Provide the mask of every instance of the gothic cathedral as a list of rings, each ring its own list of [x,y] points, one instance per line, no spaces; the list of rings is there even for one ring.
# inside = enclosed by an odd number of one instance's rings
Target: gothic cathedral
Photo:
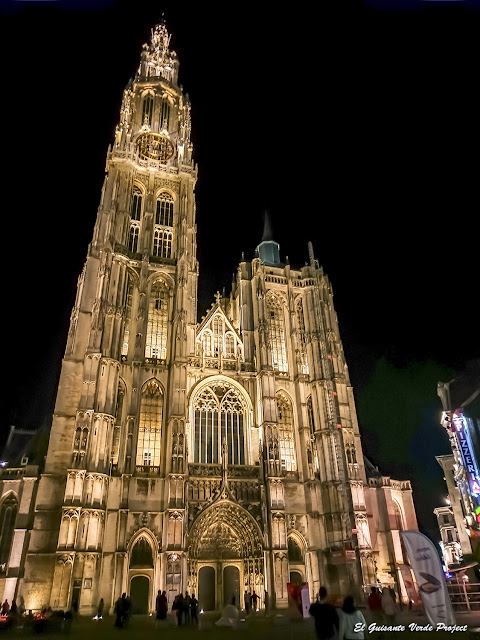
[[[253,260],[240,262],[229,296],[218,294],[206,316],[198,323],[195,200],[196,167],[193,158],[189,100],[177,83],[178,62],[164,24],[158,25],[143,49],[137,74],[125,90],[114,142],[107,154],[106,176],[94,231],[72,311],[45,466],[36,474],[16,476],[5,489],[9,469],[1,471],[0,528],[6,528],[6,508],[10,508],[1,578],[5,597],[23,597],[27,610],[48,603],[56,610],[77,606],[82,614],[92,612],[101,597],[109,609],[123,592],[131,593],[137,612],[153,610],[158,589],[166,591],[170,604],[178,592],[195,592],[203,610],[219,609],[234,597],[241,607],[245,592],[257,592],[261,609],[267,594],[272,608],[288,606],[288,583],[307,583],[312,599],[322,584],[338,595],[352,593],[359,597],[366,585],[391,582],[403,597],[406,593],[399,566],[407,567],[399,539],[400,528],[417,528],[409,481],[390,480],[364,461],[353,396],[328,279],[310,250],[310,263],[298,270],[283,263],[267,224]]]

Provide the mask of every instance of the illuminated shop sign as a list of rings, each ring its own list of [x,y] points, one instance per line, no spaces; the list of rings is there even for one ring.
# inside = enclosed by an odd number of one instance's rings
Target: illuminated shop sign
[[[466,418],[463,414],[456,412],[453,416],[452,420],[458,440],[466,473],[472,495],[480,496],[480,476],[469,432]]]

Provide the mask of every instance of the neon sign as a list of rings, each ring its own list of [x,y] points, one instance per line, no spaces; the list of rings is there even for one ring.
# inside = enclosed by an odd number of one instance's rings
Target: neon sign
[[[480,476],[470,437],[466,418],[463,414],[455,412],[452,419],[459,444],[466,473],[471,491],[474,496],[480,496]]]

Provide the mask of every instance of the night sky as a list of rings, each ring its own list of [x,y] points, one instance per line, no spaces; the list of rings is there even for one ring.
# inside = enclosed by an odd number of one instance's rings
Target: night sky
[[[280,3],[197,3],[96,1],[57,2],[0,2],[0,23],[3,268],[2,356],[4,376],[0,412],[2,438],[11,424],[34,429],[50,420],[76,285],[92,235],[103,180],[107,146],[112,140],[124,87],[137,70],[141,48],[163,11],[180,61],[180,81],[191,98],[195,155],[198,164],[197,203],[200,316],[209,306],[217,289],[228,288],[243,251],[249,260],[261,238],[263,210],[268,209],[282,256],[299,268],[308,260],[307,241],[312,240],[316,256],[332,281],[339,323],[356,398],[365,453],[388,476],[412,480],[419,524],[438,540],[432,508],[441,504],[446,491],[435,455],[449,453],[448,441],[439,423],[440,407],[435,386],[468,360],[479,356],[477,309],[478,275],[478,201],[480,14],[469,4],[443,2],[407,3],[411,11],[398,12],[377,1],[312,9],[311,3],[294,3],[280,10]]]

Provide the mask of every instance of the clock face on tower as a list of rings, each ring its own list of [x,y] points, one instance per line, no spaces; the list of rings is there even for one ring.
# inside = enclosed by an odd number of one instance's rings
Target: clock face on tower
[[[140,155],[144,158],[158,160],[163,163],[170,159],[174,153],[174,149],[173,145],[167,137],[157,133],[148,132],[141,134],[137,140],[137,144]]]

